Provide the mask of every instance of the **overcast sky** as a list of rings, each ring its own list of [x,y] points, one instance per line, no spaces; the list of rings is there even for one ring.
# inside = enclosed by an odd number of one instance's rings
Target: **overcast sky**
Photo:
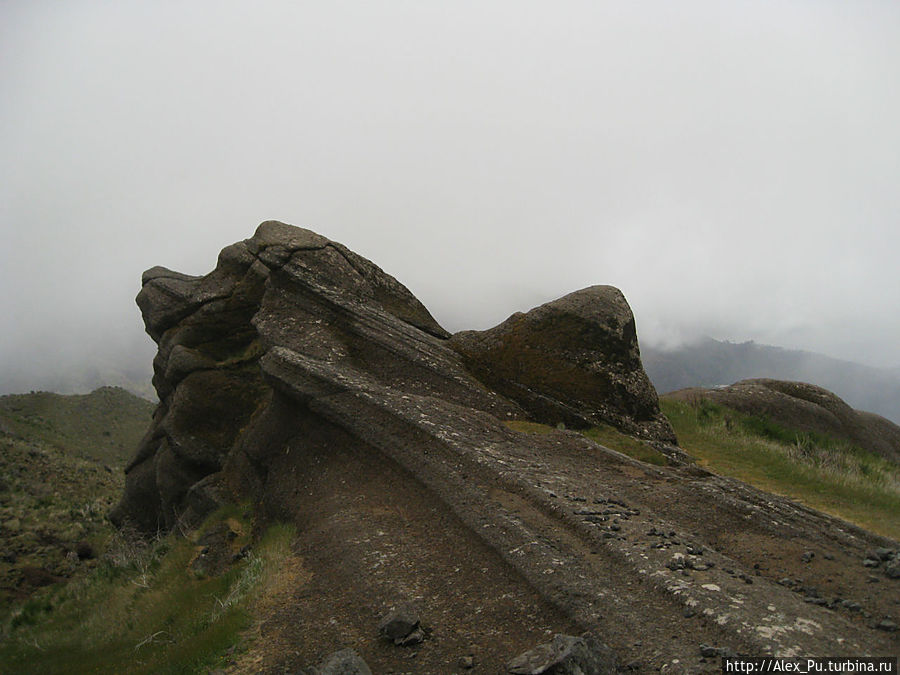
[[[0,5],[0,372],[62,368],[91,361],[99,344],[110,359],[138,352],[149,361],[153,350],[133,301],[144,269],[159,264],[196,275],[210,271],[220,248],[249,236],[262,220],[277,219],[316,230],[373,260],[408,286],[448,330],[489,327],[513,313],[595,283],[620,286],[636,314],[641,341],[671,345],[696,335],[801,348],[874,365],[900,366],[900,4],[894,0],[555,2],[501,1],[120,2],[4,0]]]

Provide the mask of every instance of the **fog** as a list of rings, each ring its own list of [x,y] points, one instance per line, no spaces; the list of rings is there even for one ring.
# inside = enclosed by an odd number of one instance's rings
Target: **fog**
[[[504,2],[24,2],[0,3],[0,390],[28,389],[70,373],[148,368],[153,351],[134,302],[142,270],[158,264],[197,275],[210,271],[220,248],[251,235],[258,222],[273,218],[313,229],[368,257],[408,286],[448,330],[489,327],[508,316],[587,285],[606,283],[621,287],[635,312],[642,343],[669,347],[701,335],[809,350],[876,366],[900,366],[900,281],[897,264],[900,210],[900,3],[860,1]]]

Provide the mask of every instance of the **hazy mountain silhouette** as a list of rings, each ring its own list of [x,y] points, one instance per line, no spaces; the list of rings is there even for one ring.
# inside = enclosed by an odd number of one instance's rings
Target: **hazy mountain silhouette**
[[[900,368],[880,369],[815,353],[759,344],[754,342],[734,343],[705,338],[698,342],[670,350],[642,346],[642,359],[645,369],[658,392],[663,393],[694,386],[712,387],[731,384],[740,380],[754,378],[769,378],[807,382],[823,387],[835,393],[856,409],[877,413],[900,424]]]

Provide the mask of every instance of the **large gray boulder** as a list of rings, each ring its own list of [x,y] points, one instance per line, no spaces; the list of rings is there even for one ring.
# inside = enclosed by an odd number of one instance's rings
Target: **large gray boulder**
[[[570,294],[524,313],[515,313],[498,326],[484,331],[464,331],[453,336],[451,346],[463,355],[467,367],[487,385],[520,404],[536,420],[551,424],[563,423],[580,429],[606,422],[627,433],[649,439],[675,443],[674,431],[660,411],[657,394],[642,367],[634,317],[621,291],[611,286],[593,286]]]

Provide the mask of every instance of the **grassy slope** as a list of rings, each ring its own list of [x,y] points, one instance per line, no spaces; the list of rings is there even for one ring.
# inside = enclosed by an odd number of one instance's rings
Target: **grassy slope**
[[[6,435],[53,446],[71,455],[119,466],[127,462],[133,454],[150,421],[155,405],[120,388],[103,387],[89,394],[69,396],[46,392],[0,397],[0,428]]]
[[[120,389],[104,388],[87,395],[73,396],[41,393],[0,397],[0,567],[0,609],[26,599],[35,589],[54,580],[77,577],[96,565],[95,553],[101,550],[111,532],[105,516],[122,491],[124,480],[122,468],[133,453],[148,424],[153,405]],[[83,555],[85,543],[91,551],[81,559],[73,556],[81,544]]]
[[[251,548],[251,554],[233,562],[220,574],[207,574],[194,563],[200,549],[195,539],[172,536],[149,542],[115,531],[105,517],[122,492],[124,464],[129,460],[148,425],[154,405],[121,389],[103,388],[88,395],[74,396],[40,393],[0,397],[0,674],[89,672],[104,673],[192,673],[222,663],[228,651],[240,645],[251,618],[250,597],[270,583],[280,562],[288,553],[293,531],[280,525],[269,529]],[[227,521],[240,534],[228,544],[238,550],[249,542],[249,524],[243,510],[233,507],[212,517],[208,528]],[[88,544],[91,556],[80,560],[76,551]]]
[[[251,625],[251,600],[276,579],[281,560],[288,554],[294,532],[290,527],[278,525],[269,528],[247,555],[233,562],[219,575],[208,575],[195,564],[202,547],[195,536],[186,538],[174,535],[150,542],[115,534],[98,567],[89,575],[71,583],[46,589],[2,619],[3,638],[0,642],[0,673],[42,674],[69,673],[75,663],[79,672],[119,674],[130,673],[193,673],[223,665],[242,646],[242,634]],[[213,516],[198,533],[208,532],[225,521],[239,535],[229,543],[236,550],[249,543],[249,524],[238,507],[230,507]]]
[[[748,416],[707,402],[687,403],[662,397],[661,407],[674,427],[681,446],[702,465],[718,473],[734,477],[770,492],[790,497],[817,509],[858,524],[867,529],[900,540],[900,467],[876,455],[836,439],[786,429],[761,418]]]

